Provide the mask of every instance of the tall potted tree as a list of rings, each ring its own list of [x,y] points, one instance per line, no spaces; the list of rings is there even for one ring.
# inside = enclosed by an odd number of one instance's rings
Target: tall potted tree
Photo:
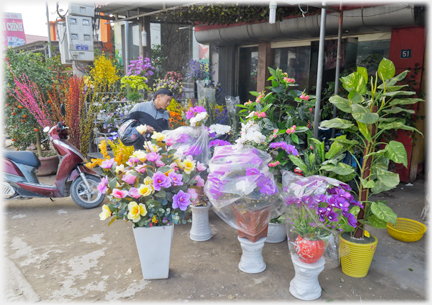
[[[360,170],[358,188],[358,198],[361,204],[352,208],[351,213],[357,216],[357,225],[354,229],[346,225],[345,232],[340,235],[340,250],[342,270],[348,276],[360,278],[367,275],[377,244],[377,238],[366,231],[364,226],[369,225],[376,228],[386,228],[387,222],[395,224],[397,215],[386,205],[386,201],[379,200],[374,202],[369,200],[370,195],[375,194],[392,189],[399,184],[399,175],[388,170],[389,160],[407,166],[407,154],[403,144],[396,141],[382,142],[382,135],[386,130],[399,129],[420,132],[416,129],[405,124],[405,120],[393,115],[402,112],[415,113],[411,110],[403,108],[403,105],[412,105],[423,99],[410,97],[416,94],[411,91],[402,91],[404,86],[396,84],[405,78],[408,72],[407,70],[395,76],[395,67],[392,61],[384,58],[380,63],[375,77],[370,77],[370,89],[367,85],[368,77],[366,68],[358,67],[356,72],[341,78],[344,87],[349,93],[347,99],[337,95],[330,98],[330,102],[342,111],[350,116],[352,120],[337,118],[322,122],[322,126],[332,128],[342,129],[353,133],[354,138],[350,140],[340,138],[336,139],[339,151],[359,149],[363,152],[361,162],[357,160]],[[381,84],[377,85],[380,79]]]

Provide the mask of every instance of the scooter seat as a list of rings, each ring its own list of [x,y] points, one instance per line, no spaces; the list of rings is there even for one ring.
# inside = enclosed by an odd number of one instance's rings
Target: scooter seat
[[[14,151],[16,152],[8,151],[3,152],[3,156],[17,163],[27,165],[38,168],[41,166],[41,163],[37,156],[36,156],[34,152],[22,151]]]

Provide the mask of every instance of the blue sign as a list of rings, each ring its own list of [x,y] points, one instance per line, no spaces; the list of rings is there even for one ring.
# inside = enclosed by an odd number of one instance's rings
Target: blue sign
[[[79,51],[88,51],[89,49],[88,45],[82,44],[76,44],[76,50]]]
[[[401,58],[411,58],[411,49],[407,49],[405,50],[401,50]]]

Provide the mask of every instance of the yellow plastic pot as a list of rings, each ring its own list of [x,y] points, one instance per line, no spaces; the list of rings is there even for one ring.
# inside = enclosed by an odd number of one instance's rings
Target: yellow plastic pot
[[[375,252],[378,240],[375,236],[370,235],[375,238],[374,242],[366,244],[351,242],[343,238],[341,233],[339,236],[339,247],[341,263],[342,271],[346,275],[356,278],[361,278],[366,276],[368,272],[370,266]]]

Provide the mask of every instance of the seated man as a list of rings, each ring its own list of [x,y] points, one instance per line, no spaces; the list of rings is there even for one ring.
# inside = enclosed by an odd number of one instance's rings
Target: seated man
[[[145,125],[147,129],[146,134],[137,141],[134,145],[135,150],[143,149],[144,141],[151,141],[151,135],[154,131],[159,132],[169,129],[169,115],[166,109],[169,105],[173,95],[171,91],[163,88],[156,91],[154,95],[155,97],[150,101],[137,104],[133,107],[126,118],[126,120],[130,119],[134,119],[138,121],[138,125]]]

